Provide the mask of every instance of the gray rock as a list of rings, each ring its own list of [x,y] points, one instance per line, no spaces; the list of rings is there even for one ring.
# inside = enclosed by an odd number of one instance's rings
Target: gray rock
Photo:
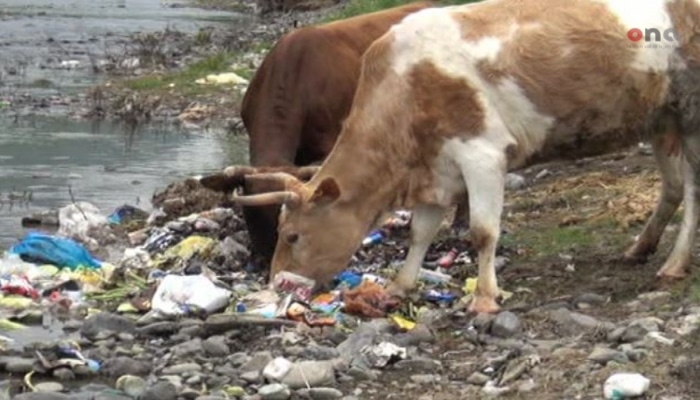
[[[142,395],[146,388],[146,384],[145,380],[139,377],[131,375],[126,375],[121,377],[116,381],[115,388],[125,393],[133,398],[138,398]]]
[[[106,392],[102,393],[92,394],[90,395],[95,397],[90,397],[84,400],[133,400],[131,397],[114,393],[109,392]],[[75,400],[72,398],[71,396],[71,400]]]
[[[202,366],[196,363],[181,363],[183,364],[178,364],[168,367],[164,368],[162,372],[165,375],[182,375],[187,373],[198,372],[202,371]]]
[[[393,366],[397,369],[403,369],[411,371],[420,372],[433,372],[438,371],[442,369],[442,363],[439,361],[426,358],[412,358],[414,359],[402,360],[399,361]]]
[[[291,393],[290,389],[286,386],[282,384],[274,383],[263,386],[258,390],[258,394],[265,400],[285,400],[291,397]]]
[[[573,303],[577,308],[584,309],[592,307],[604,305],[609,301],[609,297],[593,293],[584,293],[574,299]]]
[[[381,334],[390,332],[392,328],[392,324],[386,319],[374,319],[367,323],[363,323],[343,342],[336,347],[342,358],[351,361],[366,345],[373,345],[376,338]]]
[[[20,374],[29,372],[33,370],[34,359],[30,358],[12,357],[3,357],[0,361],[0,365],[4,365],[5,371],[12,373]]]
[[[506,190],[518,190],[524,188],[526,185],[526,181],[524,177],[520,175],[513,173],[508,173],[505,178],[505,186]]]
[[[604,347],[597,346],[589,355],[588,359],[603,365],[605,365],[609,362],[614,361],[620,363],[625,363],[630,362],[626,354],[620,351]]]
[[[272,353],[268,351],[253,353],[253,357],[240,368],[241,372],[246,372],[255,371],[262,372],[263,368],[273,359]]]
[[[135,360],[130,357],[119,356],[107,360],[101,368],[101,372],[108,377],[118,377],[124,375],[129,375],[144,376],[149,374],[152,370],[150,363],[143,361]]]
[[[415,374],[417,375],[412,375],[410,378],[411,381],[417,384],[423,385],[435,383],[440,381],[441,379],[442,378],[438,375],[428,374]]]
[[[298,390],[297,392],[301,397],[305,398],[309,398],[313,400],[326,400],[339,399],[343,397],[343,393],[338,389],[332,388],[318,387],[320,388],[302,389]]]
[[[373,381],[378,379],[378,374],[374,371],[368,368],[364,368],[357,366],[353,366],[347,371],[347,375],[359,381]]]
[[[252,359],[251,358],[247,353],[243,352],[237,352],[227,357],[228,361],[230,362],[233,367],[237,368],[242,366]]]
[[[228,345],[224,336],[212,336],[206,340],[202,343],[202,347],[206,353],[210,356],[217,357],[225,357],[230,354],[230,350]]]
[[[400,347],[404,347],[417,346],[422,343],[431,343],[435,341],[435,336],[431,329],[426,325],[421,323],[417,323],[414,328],[407,332],[396,335],[391,339],[393,343]]]
[[[262,375],[260,371],[249,371],[240,375],[240,379],[241,379],[249,383],[254,383],[254,384],[262,382]]]
[[[191,356],[196,355],[203,353],[203,348],[202,341],[200,338],[196,338],[180,344],[173,347],[172,351],[175,356],[181,358],[187,358]]]
[[[92,340],[98,337],[99,333],[110,332],[115,334],[122,333],[136,333],[136,327],[135,322],[130,319],[115,314],[104,312],[100,312],[85,319],[80,330],[81,335],[86,338]]]
[[[473,385],[482,386],[488,382],[491,378],[487,375],[484,374],[477,371],[473,372],[469,377],[468,376],[466,382]]]
[[[621,340],[624,342],[635,342],[644,339],[647,334],[651,332],[658,332],[660,327],[663,323],[663,321],[657,318],[651,317],[634,320],[630,323],[622,335]]]
[[[69,400],[71,399],[68,395],[60,393],[42,392],[31,392],[29,393],[24,393],[13,397],[13,400]]]
[[[495,319],[495,315],[490,313],[479,313],[472,319],[471,323],[478,332],[484,333],[488,332],[494,319]]]
[[[64,388],[60,383],[54,382],[42,382],[34,385],[35,387],[35,391],[40,392],[61,392],[65,389]]]
[[[335,348],[323,346],[314,345],[310,345],[304,349],[301,355],[304,359],[323,360],[328,360],[333,359],[339,357],[339,352]]]
[[[143,393],[139,400],[176,400],[178,396],[178,391],[176,387],[173,383],[165,381],[160,381],[147,388]]]
[[[549,313],[550,318],[567,334],[578,334],[582,331],[588,331],[600,329],[611,330],[615,328],[614,324],[606,322],[602,322],[590,316],[580,313],[572,312],[565,308],[559,308]]]
[[[518,317],[513,313],[509,311],[503,311],[498,314],[493,321],[491,325],[491,334],[495,336],[503,338],[507,338],[511,337],[515,335],[520,331],[521,323]]]
[[[68,381],[72,380],[76,378],[75,374],[71,369],[67,368],[58,368],[54,370],[53,369],[52,376],[61,381]]]
[[[294,364],[289,372],[281,381],[291,389],[296,389],[309,387],[314,387],[327,386],[335,384],[335,370],[333,361],[303,361]]]
[[[226,398],[225,397],[215,396],[206,395],[204,396],[199,396],[194,400],[226,400]]]

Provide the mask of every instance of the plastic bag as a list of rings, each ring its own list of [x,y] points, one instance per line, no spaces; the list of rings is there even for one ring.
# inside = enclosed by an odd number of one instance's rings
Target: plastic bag
[[[62,267],[66,267],[74,269],[80,266],[91,268],[100,268],[102,263],[101,261],[93,257],[85,247],[71,239],[46,234],[39,232],[29,232],[21,242],[13,246],[8,252],[18,254],[23,260],[41,264],[46,263]]]
[[[90,203],[84,202],[77,202],[77,203],[66,206],[59,209],[59,228],[57,235],[77,240],[92,245],[97,245],[96,240],[90,236],[92,232],[101,229],[108,229],[108,219],[102,214],[98,208]]]
[[[228,305],[231,294],[229,290],[217,286],[209,279],[202,275],[187,275],[183,276],[173,275],[167,275],[161,281],[152,299],[152,310],[165,315],[180,315],[185,314],[196,309],[200,309],[210,313],[226,307]]]

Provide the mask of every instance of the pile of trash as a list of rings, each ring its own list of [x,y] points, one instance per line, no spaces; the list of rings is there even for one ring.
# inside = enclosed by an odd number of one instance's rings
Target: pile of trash
[[[411,212],[399,211],[380,228],[369,233],[347,269],[337,275],[328,291],[312,294],[313,281],[289,272],[279,273],[271,286],[266,281],[268,276],[249,270],[246,226],[237,210],[210,193],[195,201],[197,190],[178,190],[170,188],[154,197],[156,209],[149,213],[127,204],[104,216],[94,205],[82,202],[28,218],[23,222],[36,227],[6,252],[0,263],[0,346],[11,344],[12,338],[1,335],[4,330],[20,330],[42,319],[47,310],[55,314],[84,318],[106,311],[124,316],[139,326],[188,317],[206,319],[233,315],[242,319],[352,329],[362,318],[387,318],[401,329],[412,330],[422,312],[437,307],[461,306],[467,302],[475,280],[466,278],[464,286],[454,283],[467,276],[465,270],[475,271],[468,244],[461,240],[447,240],[432,248],[420,275],[421,287],[418,296],[403,304],[388,296],[384,288],[405,257],[408,241]],[[49,357],[37,351],[35,372],[52,371],[58,368],[84,368],[97,372],[103,360],[84,358],[76,343],[60,342]],[[53,225],[54,233],[41,228]],[[179,185],[193,185],[190,180]]]

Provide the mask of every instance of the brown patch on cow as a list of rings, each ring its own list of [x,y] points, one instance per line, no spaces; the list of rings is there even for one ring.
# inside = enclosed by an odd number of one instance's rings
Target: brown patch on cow
[[[691,65],[696,66],[700,65],[700,38],[698,34],[697,25],[700,20],[700,5],[694,0],[675,0],[677,1],[668,2],[666,6],[669,14],[673,23],[673,26],[677,34],[677,39],[681,47],[680,51],[686,61]]]
[[[491,235],[489,230],[479,226],[470,227],[469,232],[471,242],[475,249],[479,250],[484,248],[488,243],[494,239]]]
[[[578,157],[583,150],[595,155],[627,146],[640,138],[636,134],[644,132],[651,113],[661,105],[666,97],[668,82],[667,76],[650,72],[634,74],[629,71],[639,48],[627,38],[627,30],[615,14],[611,13],[603,3],[584,0],[555,0],[544,2],[527,2],[527,7],[520,0],[506,0],[498,2],[484,3],[455,12],[455,19],[463,23],[463,37],[473,42],[487,37],[495,37],[503,42],[495,61],[482,60],[477,63],[477,71],[486,82],[495,85],[509,79],[518,86],[540,114],[554,118],[553,133],[540,153],[528,160],[527,164],[560,157],[567,158]],[[510,155],[525,155],[536,149],[520,148]],[[621,91],[612,89],[621,86],[634,89]]]
[[[407,79],[411,89],[411,97],[414,108],[411,117],[413,121],[413,135],[421,142],[428,140],[440,142],[437,138],[450,138],[477,135],[483,131],[485,122],[485,113],[477,98],[476,91],[462,78],[451,77],[440,71],[432,62],[424,61],[414,66],[408,74]]]

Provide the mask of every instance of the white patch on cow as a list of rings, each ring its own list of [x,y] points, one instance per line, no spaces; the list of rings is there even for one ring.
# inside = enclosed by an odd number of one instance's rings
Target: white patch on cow
[[[639,28],[644,36],[645,29],[658,29],[661,33],[661,41],[656,42],[654,37],[648,42],[643,39],[635,42],[626,37],[620,39],[628,41],[631,48],[635,48],[639,50],[634,63],[631,67],[644,71],[662,72],[668,70],[670,57],[679,46],[676,40],[668,41],[663,36],[664,31],[673,27],[673,23],[666,9],[666,5],[669,0],[645,0],[642,6],[639,2],[627,0],[596,0],[606,5],[625,27],[626,31]]]
[[[495,60],[502,46],[502,39],[495,37],[484,37],[477,41],[465,41],[462,36],[462,28],[449,11],[454,7],[425,9],[417,12],[406,17],[400,24],[394,25],[392,29],[395,39],[393,44],[396,57],[394,61],[394,69],[400,76],[417,63],[423,60],[430,60],[442,70],[450,76],[479,79],[475,69],[465,70],[465,67],[473,66],[475,61],[482,60]],[[515,34],[518,26],[514,26],[511,35]]]
[[[503,129],[507,131],[517,146],[516,153],[519,157],[515,160],[508,160],[510,169],[516,167],[525,161],[524,158],[541,149],[550,130],[555,122],[554,118],[538,112],[535,105],[528,98],[521,87],[513,79],[502,79],[493,89],[489,88],[484,92],[489,99],[489,106],[494,108],[495,112],[487,113],[487,133]]]

